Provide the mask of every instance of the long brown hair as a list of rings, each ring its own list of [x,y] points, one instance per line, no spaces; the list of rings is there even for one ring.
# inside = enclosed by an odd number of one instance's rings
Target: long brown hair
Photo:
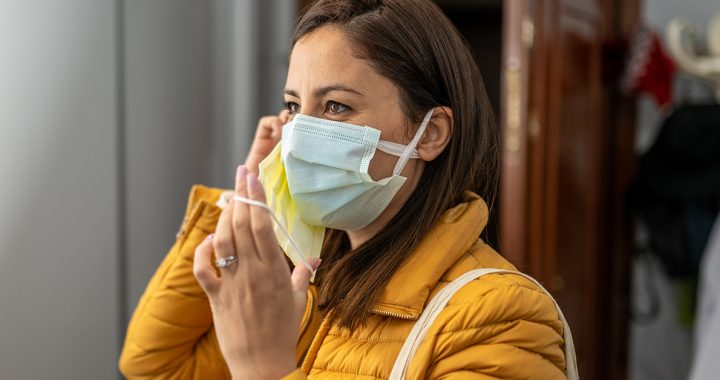
[[[320,309],[326,312],[332,309],[332,318],[342,326],[352,329],[362,325],[390,278],[446,210],[462,202],[466,190],[474,191],[492,205],[497,187],[498,153],[497,131],[493,115],[479,70],[465,41],[441,10],[430,0],[319,0],[305,9],[298,22],[293,37],[293,46],[302,37],[323,26],[332,25],[340,28],[353,43],[357,57],[364,59],[379,73],[392,81],[399,88],[403,112],[411,125],[417,125],[424,114],[433,107],[448,106],[453,110],[454,130],[447,147],[435,160],[427,163],[419,183],[410,198],[382,231],[355,249],[351,249],[347,235],[344,231],[331,230],[327,232],[322,254],[323,260],[318,276]]]

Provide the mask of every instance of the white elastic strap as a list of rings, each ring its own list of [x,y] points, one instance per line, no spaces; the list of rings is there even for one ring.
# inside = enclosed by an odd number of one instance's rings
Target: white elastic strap
[[[558,304],[541,284],[531,277],[523,273],[515,271],[491,268],[484,268],[469,271],[453,281],[444,288],[430,301],[413,327],[399,353],[389,378],[391,380],[404,380],[406,376],[411,361],[433,322],[447,304],[452,296],[461,288],[471,281],[484,275],[492,273],[501,273],[521,275],[534,283],[547,295],[552,299],[555,304],[559,317],[563,323],[564,350],[566,361],[566,375],[569,380],[579,380],[578,374],[574,344],[569,326]]]
[[[411,142],[406,146],[397,163],[394,170],[394,175],[399,175],[403,169],[407,162],[411,157],[414,152],[417,155],[415,151],[416,146],[423,134],[432,116],[434,109],[430,109],[425,116],[419,128]]]
[[[398,157],[402,156],[402,155],[406,148],[406,145],[401,144],[389,141],[385,141],[381,140],[378,144],[377,149],[388,154]],[[409,157],[412,159],[416,159],[421,158],[414,149]]]
[[[233,200],[241,202],[249,205],[258,207],[263,209],[267,211],[273,221],[280,229],[286,236],[299,256],[296,258],[304,264],[311,272],[314,278],[315,272],[313,268],[302,254],[302,252],[298,245],[291,236],[286,228],[282,224],[269,207],[265,204],[261,202],[243,197],[238,195],[233,196]]]

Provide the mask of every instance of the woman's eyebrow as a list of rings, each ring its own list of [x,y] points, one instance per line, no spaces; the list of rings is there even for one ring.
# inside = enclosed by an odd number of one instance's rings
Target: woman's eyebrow
[[[315,90],[313,95],[316,97],[321,97],[332,91],[340,91],[353,93],[360,96],[365,96],[357,90],[341,85],[331,85],[325,87],[319,88]],[[291,96],[299,98],[298,94],[295,90],[289,89],[285,89],[284,93]]]
[[[297,92],[291,89],[285,89],[284,92],[284,94],[298,98],[299,98]]]

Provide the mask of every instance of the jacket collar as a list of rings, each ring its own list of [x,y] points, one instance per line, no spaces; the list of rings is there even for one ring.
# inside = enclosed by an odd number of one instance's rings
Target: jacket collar
[[[440,280],[443,274],[459,260],[477,241],[488,220],[488,209],[486,203],[477,195],[471,192],[465,192],[465,202],[445,212],[438,222],[423,239],[415,250],[406,260],[391,278],[380,298],[373,308],[373,313],[407,319],[417,319],[429,297],[432,290]]]
[[[478,195],[468,191],[465,195],[464,202],[446,211],[440,219],[391,278],[373,309],[373,313],[407,319],[418,319],[431,293],[445,272],[453,266],[477,241],[488,220],[488,209],[486,204]],[[218,202],[214,204],[208,204],[206,217],[197,221],[198,226],[205,227],[209,233],[213,231],[226,197],[233,192],[199,186],[194,186],[188,205],[188,211],[199,203]],[[184,225],[189,223],[187,214]]]

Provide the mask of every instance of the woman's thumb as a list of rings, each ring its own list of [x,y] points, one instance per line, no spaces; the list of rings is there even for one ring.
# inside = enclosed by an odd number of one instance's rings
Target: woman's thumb
[[[291,276],[291,280],[292,288],[294,292],[302,292],[303,295],[307,290],[310,280],[314,273],[314,272],[309,270],[305,265],[297,265],[294,269]],[[318,258],[309,258],[308,262],[316,271],[319,266],[322,260]]]

